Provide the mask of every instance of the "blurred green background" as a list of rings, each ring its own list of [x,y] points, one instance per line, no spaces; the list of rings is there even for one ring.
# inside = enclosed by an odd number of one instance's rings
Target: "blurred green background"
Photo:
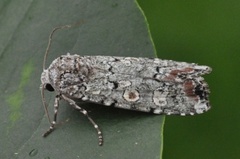
[[[152,36],[159,58],[198,63],[203,65],[207,65],[213,67],[213,72],[205,77],[210,86],[211,92],[210,97],[212,108],[208,113],[192,117],[187,117],[167,116],[165,126],[164,137],[163,159],[201,159],[205,158],[218,159],[222,158],[235,159],[240,159],[240,111],[239,106],[240,74],[239,70],[240,64],[240,1],[236,0],[205,0],[201,1],[183,0],[185,1],[173,0],[169,1],[163,0],[137,0],[142,8],[148,20]]]

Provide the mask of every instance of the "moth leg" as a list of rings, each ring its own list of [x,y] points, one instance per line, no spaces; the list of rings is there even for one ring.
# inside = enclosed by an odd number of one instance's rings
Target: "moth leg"
[[[54,118],[52,122],[51,123],[49,130],[48,130],[43,134],[43,138],[44,137],[48,136],[52,131],[53,133],[53,131],[55,128],[57,117],[57,116],[59,105],[60,96],[58,94],[55,98],[54,105]]]
[[[85,115],[92,124],[97,131],[99,142],[99,146],[103,145],[103,137],[102,133],[100,129],[93,119],[89,116],[87,111],[76,104],[75,101],[63,95],[62,94],[63,99],[64,99],[70,103],[70,105],[71,105],[76,109],[80,111],[83,115]]]

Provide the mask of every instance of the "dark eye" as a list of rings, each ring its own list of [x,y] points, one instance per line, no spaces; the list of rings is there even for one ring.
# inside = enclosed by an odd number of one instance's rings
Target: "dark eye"
[[[47,83],[45,86],[45,89],[51,92],[54,91],[54,88],[51,86],[52,85]]]

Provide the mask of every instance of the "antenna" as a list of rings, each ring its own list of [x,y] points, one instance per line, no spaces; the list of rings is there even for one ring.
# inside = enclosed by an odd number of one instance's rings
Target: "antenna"
[[[41,89],[41,95],[44,108],[45,112],[46,115],[47,113],[47,117],[50,124],[51,124],[51,122],[47,107],[48,107],[45,99],[44,93],[45,85],[47,84],[42,84]]]
[[[48,44],[46,50],[44,57],[43,64],[43,70],[45,70],[45,65],[47,57],[48,54],[52,43],[52,38],[55,31],[63,29],[70,28],[72,27],[81,25],[84,21],[82,21],[84,20],[80,21],[76,23],[68,25],[67,25],[56,27],[52,30],[49,36]]]

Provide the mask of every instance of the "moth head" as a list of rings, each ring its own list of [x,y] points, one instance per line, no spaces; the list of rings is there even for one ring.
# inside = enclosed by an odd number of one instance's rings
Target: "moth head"
[[[45,89],[51,92],[55,90],[54,89],[50,82],[49,78],[49,74],[48,70],[44,70],[42,73],[41,78],[41,88],[42,86],[44,90]]]

